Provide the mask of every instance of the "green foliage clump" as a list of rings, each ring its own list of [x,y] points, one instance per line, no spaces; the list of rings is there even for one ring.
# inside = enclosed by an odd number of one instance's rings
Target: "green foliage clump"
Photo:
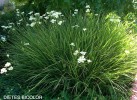
[[[12,64],[14,65],[14,69],[11,75],[17,79],[21,83],[30,91],[27,92],[34,94],[45,94],[50,97],[54,97],[59,96],[61,92],[68,94],[71,99],[77,98],[77,99],[81,98],[107,100],[119,100],[122,98],[125,100],[128,98],[127,96],[129,92],[129,85],[132,80],[132,76],[135,70],[135,61],[137,60],[136,55],[137,55],[136,48],[132,35],[128,33],[124,24],[118,21],[114,22],[113,20],[109,20],[109,18],[100,18],[91,14],[87,16],[76,15],[75,17],[73,16],[69,16],[63,19],[64,21],[61,26],[56,23],[52,23],[48,21],[39,25],[38,24],[32,27],[28,26],[24,27],[17,27],[15,31],[13,32],[15,35],[11,41],[13,44],[9,50],[11,57]]]

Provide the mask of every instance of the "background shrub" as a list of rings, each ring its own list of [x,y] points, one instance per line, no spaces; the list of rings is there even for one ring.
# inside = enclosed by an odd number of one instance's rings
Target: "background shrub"
[[[10,33],[9,35],[9,31],[3,30],[3,28],[1,26],[6,25],[8,25],[8,23],[13,22],[15,22],[17,17],[16,18],[16,13],[12,11],[13,12],[8,12],[2,15],[0,15],[0,64],[0,68],[2,68],[5,63],[6,59],[7,59],[6,55],[7,51],[7,47],[8,43],[7,43],[11,35]]]
[[[32,27],[29,26],[25,27],[17,27],[14,32],[15,36],[14,35],[11,41],[13,44],[9,51],[11,56],[11,60],[14,66],[14,70],[10,73],[17,79],[19,83],[24,84],[25,88],[27,88],[31,94],[45,94],[51,97],[58,96],[62,91],[70,96],[70,97],[75,98],[83,97],[91,99],[100,98],[115,100],[118,100],[122,98],[126,99],[129,92],[129,84],[132,80],[132,75],[135,71],[136,51],[136,47],[132,35],[128,34],[125,26],[120,22],[115,21],[107,18],[98,19],[100,18],[91,14],[87,16],[77,15],[74,17],[68,16],[68,19],[65,18],[57,19],[55,23],[51,23],[52,19],[44,21],[46,22]],[[88,60],[78,63],[78,59],[81,57],[80,50],[87,53],[83,56],[87,59],[89,59],[93,62],[88,63]],[[64,20],[63,25],[58,25],[58,21]],[[79,50],[78,54],[76,54],[76,50]]]
[[[132,0],[123,0],[125,1],[121,0],[12,0],[14,1],[18,4],[22,3],[26,3],[28,5],[26,6],[32,7],[32,6],[40,12],[42,13],[46,11],[46,9],[54,10],[52,9],[67,11],[74,9],[84,9],[86,4],[90,4],[91,7],[93,12],[96,13],[106,13],[110,12],[115,11],[120,15],[122,16],[125,15],[130,12],[134,12],[135,8],[134,10],[134,3],[132,3]]]
[[[22,95],[24,92],[19,84],[17,83],[16,82],[13,78],[12,80],[11,77],[6,76],[2,75],[4,76],[0,76],[1,77],[0,80],[0,99],[3,99],[3,96],[6,95],[16,95],[14,94],[18,95]]]

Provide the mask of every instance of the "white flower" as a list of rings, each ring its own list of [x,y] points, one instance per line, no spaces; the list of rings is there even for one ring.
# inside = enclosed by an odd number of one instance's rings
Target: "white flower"
[[[78,56],[79,51],[77,50],[72,54],[76,56],[77,54]]]
[[[84,56],[87,52],[81,51],[80,54]]]
[[[57,18],[59,18],[59,15],[56,13],[54,13],[50,16]]]
[[[47,12],[45,13],[49,14],[55,12],[54,9],[53,11]]]
[[[20,25],[19,21],[18,23],[17,21],[17,25]]]
[[[40,13],[36,13],[33,15],[37,16],[40,16]]]
[[[6,36],[1,36],[1,41],[6,42]]]
[[[7,29],[7,27],[5,26],[0,26],[3,28]]]
[[[84,63],[86,60],[84,56],[81,56],[77,59],[78,63]]]
[[[15,14],[18,16],[20,16],[20,14]]]
[[[37,22],[40,24],[42,24],[42,22]]]
[[[21,12],[18,11],[15,13],[19,14]]]
[[[80,25],[75,25],[71,27],[74,28],[76,27],[77,29],[79,26]]]
[[[74,12],[74,14],[78,14],[78,12]]]
[[[7,69],[9,70],[13,70],[13,67],[11,66]]]
[[[75,25],[75,27],[79,27],[79,25]]]
[[[8,29],[10,27],[6,26],[5,25],[5,29]]]
[[[9,54],[5,55],[9,58]]]
[[[11,65],[11,63],[9,62],[7,62],[4,67],[10,67]]]
[[[86,31],[88,29],[84,28],[83,27],[83,31]]]
[[[90,9],[86,9],[86,12],[89,13],[90,11]]]
[[[11,24],[9,27],[8,25],[8,28],[12,28]]]
[[[78,9],[75,9],[74,12],[75,13],[71,16],[75,16],[75,14],[78,14]]]
[[[75,16],[75,14],[72,14],[72,16]]]
[[[132,33],[132,30],[130,30],[129,33]]]
[[[54,19],[53,19],[49,22],[54,23],[57,21]]]
[[[98,14],[95,14],[95,16],[98,16]]]
[[[24,12],[21,12],[22,15],[24,15]]]
[[[44,17],[47,15],[45,14],[41,15]]]
[[[5,28],[5,26],[0,26],[3,28]]]
[[[0,73],[2,74],[7,72],[7,69],[6,68],[2,68]]]
[[[122,21],[118,18],[111,18],[110,21],[113,22],[119,22]]]
[[[7,24],[10,25],[5,28],[9,28],[9,29],[13,27],[11,26],[15,25],[11,23]]]
[[[30,45],[29,43],[24,43],[25,46]]]
[[[30,26],[27,22],[26,26]]]
[[[41,19],[43,19],[43,16],[38,17]]]
[[[60,16],[65,16],[61,14]]]
[[[59,18],[60,15],[61,17],[61,12],[50,11],[52,12],[48,12],[46,13],[50,15],[49,16],[57,18]]]
[[[53,10],[50,12],[49,13],[55,13],[55,11]],[[47,13],[48,13],[48,12]]]
[[[3,28],[5,28],[5,26],[0,26]]]
[[[89,63],[93,62],[89,59],[86,61]]]
[[[110,21],[113,22],[114,22],[114,19],[111,18]]]
[[[14,25],[14,23],[9,23],[9,25]]]
[[[48,14],[50,14],[50,12],[45,12]]]
[[[33,4],[34,4],[34,2],[30,3]]]
[[[90,5],[86,5],[85,9],[86,8],[90,8]]]
[[[18,9],[16,9],[16,12],[20,10]]]
[[[36,20],[36,18],[32,16],[30,16],[29,20],[32,21],[32,20]]]
[[[75,46],[75,44],[73,43],[69,44],[72,46]]]
[[[50,18],[47,16],[43,18],[48,19]]]
[[[125,53],[128,54],[130,53],[130,51],[126,50],[125,49]]]
[[[78,9],[73,10],[76,12],[78,12]]]
[[[64,21],[60,21],[59,20],[58,25],[61,25],[63,22]]]
[[[29,15],[33,14],[33,11],[31,11],[28,13]]]
[[[36,24],[36,22],[33,22],[29,25],[32,27],[34,27]]]
[[[19,22],[23,21],[23,19],[20,19]]]

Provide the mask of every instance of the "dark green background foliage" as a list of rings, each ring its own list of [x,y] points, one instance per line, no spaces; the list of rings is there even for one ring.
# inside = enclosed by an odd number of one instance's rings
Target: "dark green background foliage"
[[[12,12],[8,12],[2,15],[0,15],[0,32],[0,36],[3,35],[1,36],[6,36],[7,40],[8,41],[10,37],[11,34],[7,33],[9,32],[4,30],[3,29],[1,26],[3,25],[7,26],[9,22],[15,22],[17,17],[16,16],[15,12],[13,10]],[[4,66],[6,59],[6,53],[7,49],[8,45],[7,47],[7,42],[2,42],[0,39],[0,68]]]
[[[93,12],[98,13],[104,13],[113,11],[117,11],[120,14],[127,14],[129,12],[134,12],[133,3],[132,5],[132,0],[14,0],[16,3],[27,2],[28,5],[30,5],[30,7],[36,7],[34,8],[38,10],[42,13],[45,12],[46,9],[63,10],[69,10],[74,8],[78,8],[80,9],[84,8],[86,4],[92,5],[91,6],[91,7],[93,11]],[[32,4],[33,3],[35,4]]]
[[[6,95],[16,95],[14,94],[19,95],[23,93],[23,91],[21,89],[20,85],[17,83],[16,83],[14,79],[10,79],[12,78],[8,76],[0,76],[0,100],[3,100],[3,96]]]

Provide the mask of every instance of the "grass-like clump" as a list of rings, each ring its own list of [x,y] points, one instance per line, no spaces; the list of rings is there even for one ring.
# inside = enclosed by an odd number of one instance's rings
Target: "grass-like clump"
[[[135,69],[135,64],[137,52],[135,52],[136,48],[133,39],[135,38],[130,34],[128,34],[126,27],[123,23],[119,22],[114,22],[111,20],[104,18],[100,18],[100,15],[96,16],[92,15],[83,16],[79,15],[73,16],[67,16],[67,18],[62,18],[57,20],[49,19],[43,23],[37,24],[32,26],[20,27],[16,28],[16,31],[13,31],[13,39],[11,40],[12,44],[10,50],[11,59],[14,66],[14,69],[11,74],[17,78],[20,83],[24,84],[25,88],[29,89],[29,93],[45,94],[50,97],[60,96],[63,92],[67,98],[71,99],[71,100],[75,98],[85,100],[124,100],[128,99],[129,90],[130,82],[132,82],[132,76]]]

